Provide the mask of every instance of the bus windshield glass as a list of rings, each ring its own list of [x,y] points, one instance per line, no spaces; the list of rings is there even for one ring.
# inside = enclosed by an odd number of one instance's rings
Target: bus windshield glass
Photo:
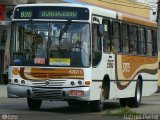
[[[89,67],[90,65],[90,42],[89,23],[75,22],[70,21],[70,20],[62,22],[34,22],[31,20],[27,22],[13,22],[12,25],[12,33],[11,40],[12,44],[11,49],[11,64],[14,65],[24,65],[29,66],[33,65],[48,66],[56,66],[61,67],[59,66],[82,67]]]

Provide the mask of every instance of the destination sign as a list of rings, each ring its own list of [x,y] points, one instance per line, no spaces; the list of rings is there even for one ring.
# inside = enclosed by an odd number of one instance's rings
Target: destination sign
[[[22,18],[31,18],[32,16],[32,11],[21,11],[20,16]]]
[[[45,11],[40,11],[39,16],[40,17],[46,17],[44,18],[48,17],[48,18],[52,17],[63,18],[67,17],[68,18],[77,18],[77,11],[49,11],[43,10]]]
[[[82,20],[88,20],[89,18],[89,10],[86,8],[70,7],[53,6],[52,7],[50,6],[34,6],[28,7],[29,6],[25,7],[19,7],[15,9],[14,14],[14,19],[32,19],[30,18],[35,19],[65,19]]]

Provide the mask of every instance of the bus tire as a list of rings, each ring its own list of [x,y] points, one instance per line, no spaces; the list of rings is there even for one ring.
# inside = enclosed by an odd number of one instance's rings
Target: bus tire
[[[79,104],[77,102],[73,101],[69,101],[71,100],[67,101],[69,106],[77,106]]]
[[[119,101],[121,107],[124,107],[128,106],[128,99],[126,98],[120,98]]]
[[[6,74],[2,74],[2,79],[4,84],[7,85],[8,83],[8,73]]]
[[[29,109],[34,110],[39,110],[41,106],[42,102],[42,100],[39,100],[33,99],[29,97],[28,96],[27,101]]]
[[[134,107],[132,108],[136,107],[139,107],[140,103],[141,105],[142,91],[142,83],[139,78],[137,81],[136,87],[135,96],[131,98],[129,98],[128,105],[130,107]]]
[[[91,108],[93,112],[101,112],[103,110],[104,106],[104,98],[102,94],[100,96],[100,100],[91,101],[90,106],[91,104]]]
[[[103,103],[99,100],[95,100],[97,101],[92,101],[91,104],[91,108],[93,112],[101,112],[103,109]]]

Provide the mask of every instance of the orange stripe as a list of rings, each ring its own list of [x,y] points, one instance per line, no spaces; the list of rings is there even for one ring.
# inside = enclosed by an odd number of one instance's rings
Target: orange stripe
[[[32,80],[32,79],[36,80],[40,80],[40,79],[44,80],[56,78],[77,79],[84,79],[84,73],[82,69],[73,69],[63,68],[65,69],[59,68],[26,68],[26,71],[25,68],[21,68],[21,70],[20,74],[23,79],[25,79]]]

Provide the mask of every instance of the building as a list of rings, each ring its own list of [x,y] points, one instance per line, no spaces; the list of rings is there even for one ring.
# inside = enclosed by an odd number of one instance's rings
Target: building
[[[110,0],[0,0],[0,84],[4,83],[4,81],[2,79],[2,75],[5,71],[6,73],[6,66],[5,61],[6,63],[4,52],[5,54],[6,42],[7,36],[10,34],[6,31],[10,29],[9,27],[9,23],[11,20],[10,15],[11,17],[12,10],[14,9],[15,5],[20,4],[40,3],[65,3],[63,2],[70,3],[78,3],[92,5],[104,8],[106,8],[119,11],[128,14],[132,14],[138,16],[140,16],[146,18],[151,19],[151,16],[154,17],[153,13],[150,8],[151,8],[150,5],[142,3],[139,3],[140,0],[114,0],[116,1]]]
[[[150,6],[150,20],[151,20],[155,21],[157,18],[157,10],[158,4],[157,6],[158,0],[136,0],[134,1],[140,2],[148,6]]]

